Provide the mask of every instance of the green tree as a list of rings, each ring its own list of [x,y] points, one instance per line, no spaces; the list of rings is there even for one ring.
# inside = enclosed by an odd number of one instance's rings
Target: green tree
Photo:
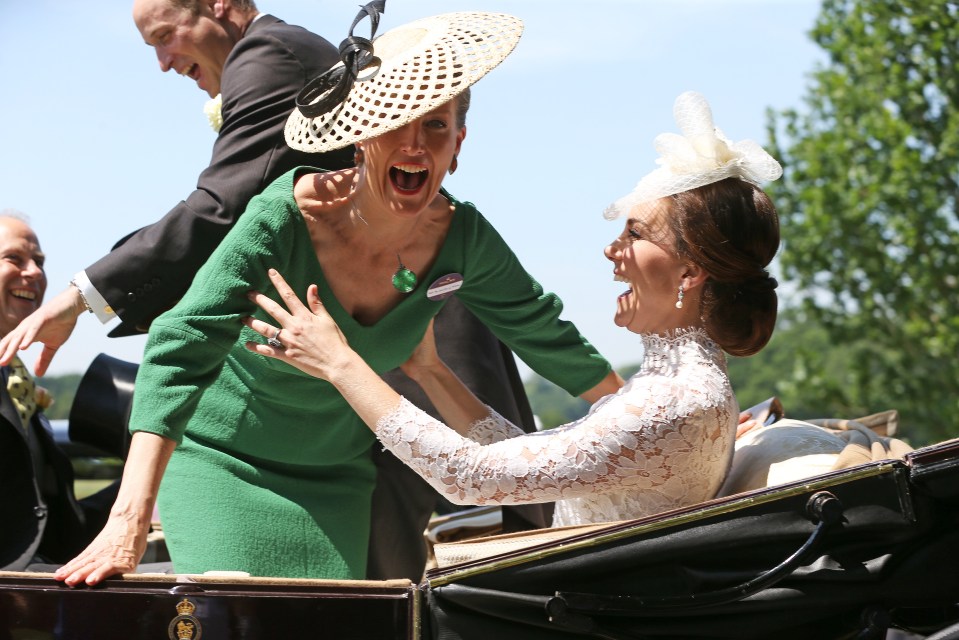
[[[561,388],[534,373],[523,383],[534,414],[539,420],[541,428],[547,429],[570,422],[584,415],[590,406],[582,399],[572,396]]]
[[[902,410],[891,398],[885,398],[876,378],[861,379],[862,371],[869,369],[859,364],[882,357],[871,340],[864,338],[834,345],[823,326],[811,320],[803,310],[787,308],[781,311],[776,330],[769,344],[759,354],[746,358],[728,357],[729,375],[740,406],[745,409],[772,396],[780,397],[788,418],[802,419],[821,418],[858,418],[889,409]],[[898,435],[914,446],[930,443],[929,437],[904,424]]]
[[[47,389],[53,398],[53,404],[43,412],[50,419],[67,419],[78,387],[81,379],[81,374],[67,374],[59,376],[45,376],[37,380],[37,384]]]
[[[781,214],[784,243],[781,262],[786,279],[800,286],[800,306],[811,322],[821,324],[833,344],[856,345],[848,354],[849,375],[829,387],[852,415],[864,407],[897,408],[908,431],[926,442],[959,435],[959,162],[959,3],[940,0],[825,0],[811,36],[829,57],[812,72],[803,108],[770,114],[769,127],[772,151],[784,164],[784,179],[769,187]],[[830,349],[806,352],[808,370],[826,371]]]
[[[566,391],[534,373],[524,383],[524,387],[530,402],[531,408],[534,414],[539,420],[542,429],[548,429],[577,420],[582,417],[588,412],[590,404],[580,398],[572,396]],[[626,380],[638,370],[638,365],[617,369],[618,373]]]

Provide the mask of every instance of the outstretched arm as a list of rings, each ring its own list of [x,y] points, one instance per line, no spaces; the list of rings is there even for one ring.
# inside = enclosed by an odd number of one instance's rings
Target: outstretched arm
[[[43,376],[57,351],[69,338],[76,324],[78,316],[87,309],[77,287],[71,286],[41,306],[19,323],[17,327],[0,340],[0,366],[6,366],[19,351],[27,348],[35,342],[41,342],[45,345],[34,366],[34,371],[37,376]]]
[[[659,415],[650,418],[646,406],[650,397],[659,397],[670,390],[633,389],[631,398],[621,397],[577,422],[543,433],[523,435],[485,444],[459,434],[402,399],[350,348],[340,330],[322,305],[314,285],[307,290],[307,308],[274,269],[269,272],[283,305],[255,292],[250,297],[276,320],[276,325],[248,317],[243,322],[265,338],[276,338],[280,343],[276,348],[259,342],[247,342],[248,350],[275,358],[332,383],[385,445],[451,501],[462,504],[514,504],[545,501],[628,489],[640,489],[649,503],[642,512],[653,512],[660,503],[675,504],[668,495],[679,487],[679,495],[705,495],[714,478],[703,471],[724,468],[713,460],[721,449],[714,441],[728,431],[713,428],[715,408],[693,411],[691,416]],[[428,372],[412,371],[440,399],[458,400],[460,391],[454,380],[435,367],[437,360],[428,338],[404,369],[423,365]],[[676,445],[682,453],[676,460],[662,454],[663,443],[676,433],[678,423],[684,440]],[[484,411],[483,417],[492,422],[503,419]],[[460,419],[469,420],[469,410],[465,410]],[[721,425],[726,419],[719,414],[716,418]]]
[[[610,394],[616,393],[625,383],[622,377],[615,371],[611,370],[598,384],[580,395],[581,398],[592,404],[593,404],[603,397]]]
[[[309,308],[305,307],[280,274],[271,268],[269,276],[283,301],[284,306],[259,293],[252,293],[250,298],[277,321],[283,348],[275,348],[259,342],[247,342],[246,347],[251,351],[281,360],[307,373],[332,383],[369,427],[374,430],[378,421],[396,408],[401,398],[350,347],[335,322],[326,311],[319,299],[316,286],[312,284],[307,293]],[[422,387],[447,424],[461,435],[466,435],[471,425],[489,416],[489,410],[438,357],[430,325],[423,340],[408,362],[402,365],[404,372]],[[624,383],[618,374],[611,372],[602,381],[581,396],[585,399],[594,401],[619,389]],[[248,317],[244,322],[252,329],[268,339],[278,332],[276,326]]]
[[[403,372],[423,389],[430,401],[439,412],[446,424],[462,435],[466,436],[472,424],[489,416],[489,410],[444,362],[439,357],[436,347],[432,320],[420,343],[407,362],[400,366]]]

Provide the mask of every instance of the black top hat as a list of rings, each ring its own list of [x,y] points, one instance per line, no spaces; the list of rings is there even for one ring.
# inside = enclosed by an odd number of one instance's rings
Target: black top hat
[[[101,353],[93,361],[80,381],[69,415],[69,434],[72,441],[85,443],[97,447],[109,455],[125,459],[129,447],[130,435],[128,430],[134,387],[138,364],[124,361]]]

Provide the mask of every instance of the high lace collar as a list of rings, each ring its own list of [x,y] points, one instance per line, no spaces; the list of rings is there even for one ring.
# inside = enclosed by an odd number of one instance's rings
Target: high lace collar
[[[682,364],[692,361],[724,362],[722,350],[708,335],[704,329],[691,327],[672,330],[664,334],[654,334],[648,333],[640,334],[644,350],[644,355],[641,370],[653,370],[662,371],[676,368]]]

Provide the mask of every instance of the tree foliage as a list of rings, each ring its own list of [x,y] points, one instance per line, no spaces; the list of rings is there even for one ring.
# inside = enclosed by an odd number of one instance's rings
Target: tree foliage
[[[775,395],[782,401],[787,417],[796,419],[829,418],[855,419],[890,409],[902,410],[896,399],[885,396],[880,380],[873,377],[862,378],[862,372],[869,369],[860,365],[883,355],[871,340],[864,338],[841,343],[832,343],[828,332],[821,324],[812,321],[802,309],[786,309],[781,312],[775,332],[769,344],[759,354],[746,358],[728,358],[729,376],[741,408],[745,409]],[[908,423],[902,426],[896,436],[915,446],[923,446],[939,439]]]
[[[577,420],[582,417],[588,412],[590,405],[585,401],[577,397],[570,396],[566,391],[534,373],[523,383],[533,412],[539,421],[540,429],[548,429]],[[619,374],[626,380],[638,370],[638,365],[631,365],[618,370]]]
[[[78,387],[82,376],[78,374],[67,374],[60,376],[45,376],[37,380],[38,385],[47,389],[53,398],[53,404],[43,412],[50,419],[67,419]]]
[[[769,130],[773,153],[784,163],[784,179],[769,188],[781,215],[784,246],[780,261],[787,280],[799,286],[801,308],[811,321],[822,324],[833,344],[856,345],[848,354],[850,371],[832,390],[853,410],[856,404],[899,409],[903,422],[926,441],[959,436],[959,156],[959,3],[940,0],[825,0],[811,36],[829,57],[813,71],[802,108],[770,113]],[[809,370],[827,367],[830,348],[807,352]]]

